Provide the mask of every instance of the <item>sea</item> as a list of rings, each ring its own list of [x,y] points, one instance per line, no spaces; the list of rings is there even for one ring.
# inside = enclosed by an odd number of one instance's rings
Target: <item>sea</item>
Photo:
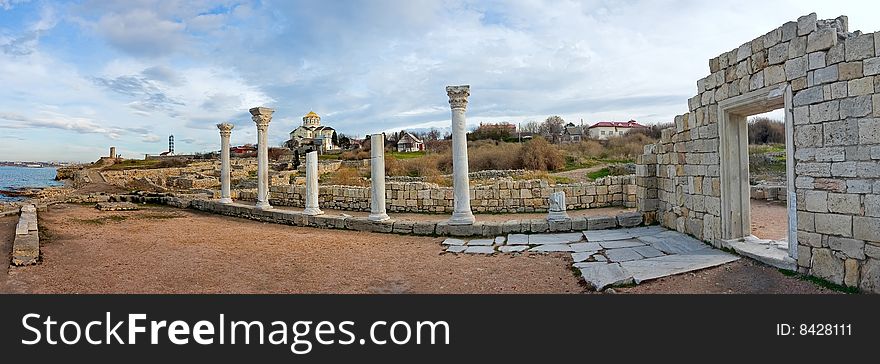
[[[11,166],[0,166],[0,190],[7,190],[22,188],[31,188],[55,186],[62,185],[62,182],[54,180],[57,168],[53,167],[34,168]],[[20,200],[20,197],[7,196],[0,191],[0,202],[7,202]]]

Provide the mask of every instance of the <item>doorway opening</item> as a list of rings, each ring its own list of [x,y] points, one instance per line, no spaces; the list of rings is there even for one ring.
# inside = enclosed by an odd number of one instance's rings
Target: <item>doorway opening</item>
[[[760,89],[719,102],[718,111],[720,147],[721,209],[722,213],[721,220],[722,245],[738,252],[774,266],[792,270],[796,269],[797,244],[796,237],[796,207],[793,154],[793,122],[790,86],[784,85]],[[769,115],[783,116],[783,143],[770,146],[750,146],[749,119]],[[762,188],[751,186],[769,173],[774,175],[773,180],[779,184]],[[773,200],[785,201],[783,206],[767,202],[768,195],[773,195]],[[752,197],[764,196],[763,201],[753,201]],[[761,163],[760,159],[770,158],[769,163]],[[750,165],[767,167],[751,168]]]

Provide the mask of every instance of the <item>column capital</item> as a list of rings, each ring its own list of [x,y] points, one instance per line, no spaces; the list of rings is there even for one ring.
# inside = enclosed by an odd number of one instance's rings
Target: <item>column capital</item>
[[[446,88],[447,94],[449,98],[449,102],[451,109],[466,109],[468,101],[467,99],[470,95],[469,90],[469,85],[460,85],[458,86],[447,86]]]
[[[249,110],[252,116],[252,119],[256,124],[258,128],[267,128],[272,118],[274,111],[273,109],[262,107],[256,107]]]
[[[231,135],[231,132],[233,128],[234,130],[234,125],[230,123],[226,122],[222,122],[224,123],[220,123],[216,124],[216,125],[220,131],[220,135],[224,137],[227,137]]]

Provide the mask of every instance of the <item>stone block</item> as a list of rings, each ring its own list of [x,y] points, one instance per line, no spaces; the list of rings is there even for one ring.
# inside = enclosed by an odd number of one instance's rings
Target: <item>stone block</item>
[[[432,222],[417,221],[413,225],[413,234],[418,235],[435,235],[435,229],[436,223]]]
[[[845,237],[853,237],[853,217],[848,215],[843,215],[827,213],[824,213],[815,215],[816,232],[821,234],[842,236]]]
[[[847,82],[845,81],[841,81],[831,84],[831,95],[832,99],[836,100],[848,97]]]
[[[811,124],[809,125],[794,125],[794,140],[797,148],[814,147],[821,147],[823,144],[823,139],[822,124]]]
[[[860,267],[858,261],[854,259],[846,259],[845,262],[845,272],[843,284],[850,287],[858,287],[859,283],[859,273]]]
[[[837,82],[839,77],[838,69],[838,65],[836,64],[827,67],[816,69],[813,73],[813,82],[809,86],[819,85],[829,83]]]
[[[804,36],[816,31],[817,29],[817,13],[812,13],[807,15],[802,16],[797,19],[797,36]]]
[[[875,56],[874,41],[873,34],[870,33],[846,38],[845,43],[845,53],[847,62],[855,61],[873,57]]]
[[[809,34],[807,38],[807,42],[806,53],[815,52],[829,49],[837,44],[837,30],[834,28],[823,28]]]
[[[798,35],[798,22],[790,21],[783,24],[781,28],[781,37],[782,35],[781,41],[784,42],[790,41]]]
[[[768,64],[773,65],[780,64],[784,62],[788,59],[788,51],[789,43],[780,43],[768,49]]]
[[[831,236],[828,239],[828,247],[835,251],[843,252],[848,257],[861,260],[865,259],[865,242],[861,240]]]
[[[873,217],[880,217],[880,195],[874,194],[869,194],[864,197],[864,201],[865,215]]]
[[[831,250],[823,248],[815,248],[812,253],[812,261],[811,274],[837,284],[842,284],[845,271],[843,260],[834,256],[831,251]]]
[[[617,220],[615,217],[603,216],[592,216],[586,218],[587,224],[587,230],[594,230],[611,229],[617,227]]]
[[[839,109],[840,101],[830,101],[812,105],[809,106],[809,123],[819,123],[827,121],[838,120],[840,116]]]
[[[880,218],[855,216],[857,217],[853,217],[853,238],[873,242],[880,242]]]
[[[807,59],[805,55],[800,57],[792,58],[785,62],[785,69],[786,79],[790,81],[797,78],[806,76],[807,72]]]
[[[793,97],[793,103],[795,107],[819,103],[824,101],[824,90],[820,85],[815,87],[810,87],[796,92]],[[787,68],[785,72],[788,72]]]
[[[863,72],[864,76],[869,76],[876,75],[880,74],[880,57],[875,57],[873,58],[867,59],[863,61]]]
[[[861,266],[859,289],[864,292],[880,293],[880,260],[874,259],[869,259]]]
[[[798,231],[797,234],[798,243],[814,247],[822,247],[822,235],[817,233],[812,233],[808,232]]]
[[[832,146],[851,145],[855,144],[858,138],[858,132],[857,125],[854,120],[839,120],[841,121],[826,122],[823,126],[823,135],[824,147]]]
[[[808,70],[814,70],[826,67],[826,52],[814,52],[808,54]]]
[[[848,81],[848,96],[860,96],[869,95],[874,93],[873,77],[865,77],[861,78]]]
[[[856,194],[829,193],[827,203],[828,210],[833,213],[850,214],[856,215],[861,213],[860,195]]]
[[[858,78],[864,77],[863,70],[863,64],[860,60],[855,62],[851,62],[841,63],[838,66],[838,75],[840,80],[850,80]]]
[[[812,249],[808,246],[800,245],[797,250],[798,255],[797,260],[797,266],[802,267],[809,268],[811,265],[811,260],[812,256],[811,251]]]
[[[828,212],[828,192],[822,191],[809,190],[804,192],[804,206],[807,211],[811,212],[815,212],[824,213]]]
[[[876,118],[858,119],[858,142],[861,144],[880,144],[880,119]],[[878,95],[874,95],[875,102],[878,101]]]
[[[643,215],[639,212],[632,212],[628,213],[624,213],[617,215],[617,224],[621,227],[634,227],[642,224],[643,220]]]
[[[859,96],[847,98],[840,101],[840,118],[859,117],[869,116],[872,112],[872,101],[871,96],[867,95]]]
[[[789,52],[789,59],[792,59],[805,56],[806,54],[806,36],[800,36],[795,38],[790,41],[788,50]]]
[[[837,162],[831,164],[831,174],[835,177],[857,177],[857,162]]]

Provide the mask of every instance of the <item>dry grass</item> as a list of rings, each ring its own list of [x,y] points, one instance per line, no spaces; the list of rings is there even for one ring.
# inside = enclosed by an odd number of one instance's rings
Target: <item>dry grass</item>
[[[369,185],[368,181],[366,181],[358,170],[358,169],[350,167],[340,167],[337,171],[325,174],[322,179],[323,179],[322,183],[333,185],[358,186],[364,187]]]

